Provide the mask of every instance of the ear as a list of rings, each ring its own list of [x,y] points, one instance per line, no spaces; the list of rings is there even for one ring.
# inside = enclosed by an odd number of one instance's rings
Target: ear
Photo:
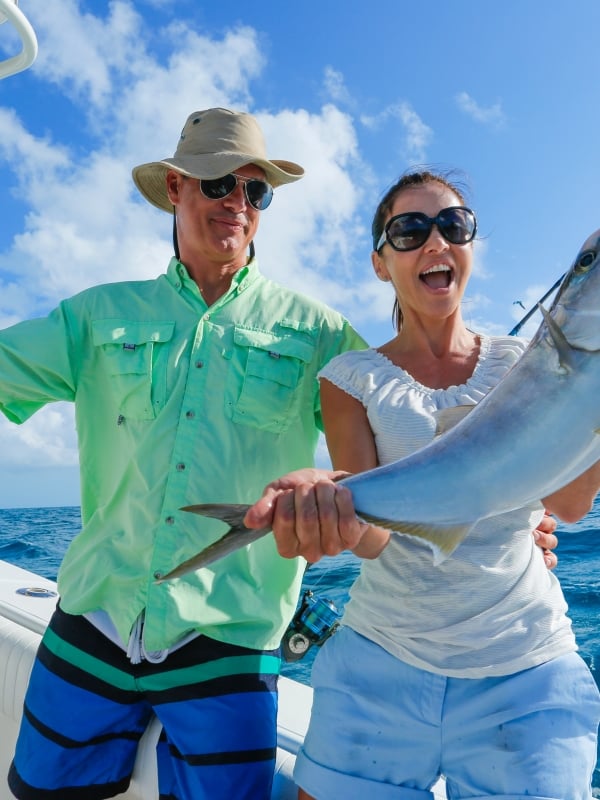
[[[390,282],[391,279],[384,261],[380,255],[377,251],[372,251],[371,256],[372,265],[376,275],[379,279],[384,282]]]
[[[166,189],[168,197],[173,206],[179,202],[181,179],[180,181],[181,176],[176,170],[169,170],[167,173],[165,178],[166,182]]]

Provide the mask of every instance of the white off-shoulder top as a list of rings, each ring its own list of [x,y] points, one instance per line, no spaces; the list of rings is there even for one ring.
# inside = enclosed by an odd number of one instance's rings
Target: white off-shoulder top
[[[531,533],[544,513],[540,503],[480,522],[451,556],[436,567],[428,544],[395,533],[379,559],[362,561],[360,576],[352,587],[343,622],[411,665],[453,677],[480,677],[509,674],[577,649],[563,594],[556,576],[546,568],[540,548],[536,547]],[[374,349],[345,353],[330,361],[319,374],[364,404],[375,438],[379,461],[382,465],[407,455],[432,441],[436,429],[435,412],[443,408],[476,403],[496,384],[521,355],[527,343],[516,337],[482,337],[478,362],[472,376],[465,384],[444,389],[431,389],[414,380],[412,376]]]

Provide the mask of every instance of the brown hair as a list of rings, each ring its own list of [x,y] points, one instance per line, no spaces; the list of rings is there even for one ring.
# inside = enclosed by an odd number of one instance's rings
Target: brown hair
[[[377,245],[382,234],[396,197],[404,190],[433,183],[440,184],[454,193],[462,205],[467,205],[466,197],[467,191],[465,179],[458,179],[461,174],[456,169],[437,173],[427,169],[417,171],[413,170],[403,173],[400,177],[386,192],[378,204],[373,218],[371,230],[373,243],[373,251],[377,250]],[[396,296],[392,314],[392,319],[395,329],[399,332],[402,325],[402,312]]]

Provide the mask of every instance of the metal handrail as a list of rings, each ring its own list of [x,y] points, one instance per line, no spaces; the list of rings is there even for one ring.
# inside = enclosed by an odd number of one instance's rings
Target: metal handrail
[[[36,58],[38,50],[37,38],[31,24],[17,6],[17,0],[0,0],[0,24],[7,21],[11,22],[21,38],[22,46],[21,52],[17,55],[0,62],[0,79],[15,74],[28,68]]]

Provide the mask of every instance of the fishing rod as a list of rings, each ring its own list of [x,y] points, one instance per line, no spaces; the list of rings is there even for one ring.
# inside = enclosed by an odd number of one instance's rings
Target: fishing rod
[[[522,327],[538,309],[541,304],[557,289],[563,280],[567,273],[564,273],[527,313],[511,330],[508,335],[516,335]]]

